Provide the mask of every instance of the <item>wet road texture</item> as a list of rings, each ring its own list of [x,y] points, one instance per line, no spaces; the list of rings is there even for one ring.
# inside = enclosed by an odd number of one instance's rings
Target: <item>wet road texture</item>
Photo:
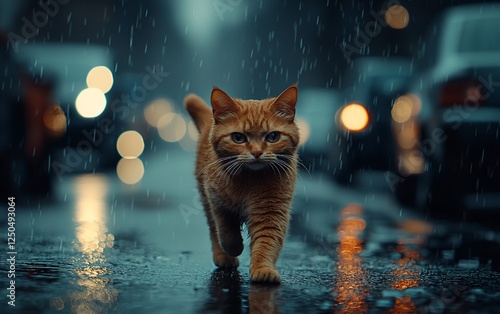
[[[67,176],[57,183],[57,192],[51,200],[36,201],[16,195],[15,278],[8,278],[12,273],[11,253],[7,245],[7,201],[2,205],[1,234],[3,246],[0,280],[3,290],[0,313],[299,313],[498,313],[500,308],[500,278],[499,272],[500,231],[478,223],[437,221],[397,205],[382,174],[364,174],[356,188],[343,188],[334,184],[322,174],[302,172],[297,184],[290,232],[277,265],[282,275],[282,284],[277,286],[251,284],[248,275],[249,260],[248,239],[237,270],[225,271],[216,269],[212,262],[206,221],[198,200],[193,173],[194,154],[163,152],[146,160],[143,182],[132,187],[121,184],[114,173]],[[8,306],[11,282],[15,279],[15,306]]]

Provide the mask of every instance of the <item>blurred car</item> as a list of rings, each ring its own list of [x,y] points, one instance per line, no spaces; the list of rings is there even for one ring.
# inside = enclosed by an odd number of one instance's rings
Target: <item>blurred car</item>
[[[52,155],[52,170],[58,173],[89,172],[105,167],[114,166],[119,157],[116,150],[116,140],[119,134],[118,130],[122,128],[122,121],[116,118],[116,110],[112,110],[113,100],[119,99],[119,92],[115,86],[115,80],[111,71],[115,65],[115,61],[108,47],[95,45],[65,44],[43,43],[45,44],[28,44],[20,46],[16,56],[18,62],[26,68],[29,75],[37,80],[49,80],[53,83],[54,102],[61,107],[65,115],[64,121],[48,117],[44,121],[45,126],[55,132],[61,133],[58,148]]]
[[[420,44],[421,48],[416,57],[418,73],[401,108],[396,108],[394,128],[398,145],[396,194],[401,201],[428,209],[433,214],[443,214],[463,217],[463,208],[476,209],[500,208],[500,172],[500,4],[482,4],[454,7],[450,8],[430,25],[428,33]]]
[[[331,125],[333,124],[336,110],[338,110],[340,102],[339,96],[337,91],[332,89],[308,88],[300,91],[297,107],[297,122],[300,132],[299,155],[305,167],[310,171],[323,170],[328,172],[329,166],[328,155],[329,151],[328,147],[333,139],[331,135]]]
[[[391,162],[389,159],[393,156],[394,146],[391,134],[391,108],[395,98],[404,92],[412,71],[412,64],[409,60],[402,58],[390,58],[364,57],[354,60],[352,66],[343,77],[343,85],[342,94],[343,106],[336,112],[335,127],[332,132],[335,136],[330,153],[330,159],[333,164],[332,174],[336,181],[343,184],[352,183],[354,174],[360,169],[387,170]]]

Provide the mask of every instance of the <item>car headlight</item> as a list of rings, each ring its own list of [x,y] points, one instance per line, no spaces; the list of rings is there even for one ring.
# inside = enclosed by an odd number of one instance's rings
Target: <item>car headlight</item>
[[[369,120],[369,116],[368,112],[366,108],[360,104],[356,103],[351,103],[341,108],[337,114],[337,120],[346,130],[355,132],[359,132],[364,130],[368,126]]]

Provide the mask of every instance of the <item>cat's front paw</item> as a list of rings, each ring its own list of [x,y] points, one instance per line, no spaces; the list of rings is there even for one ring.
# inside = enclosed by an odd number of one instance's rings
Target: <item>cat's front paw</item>
[[[239,239],[229,238],[228,237],[220,239],[220,245],[224,252],[230,256],[235,257],[241,255],[244,249],[243,241],[240,235]]]
[[[236,268],[239,266],[239,262],[238,258],[229,256],[224,254],[219,254],[215,255],[214,253],[213,258],[214,264],[220,268]]]
[[[250,267],[250,273],[251,281],[255,283],[272,283],[276,284],[281,282],[280,275],[276,268],[274,267],[266,266],[263,266],[259,267]]]

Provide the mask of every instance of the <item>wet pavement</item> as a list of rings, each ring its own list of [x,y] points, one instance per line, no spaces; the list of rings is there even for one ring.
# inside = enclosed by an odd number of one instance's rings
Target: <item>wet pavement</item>
[[[67,176],[57,183],[56,194],[50,201],[36,201],[16,195],[15,307],[8,305],[9,271],[7,239],[7,211],[2,208],[1,235],[5,248],[1,252],[0,282],[4,290],[0,312],[44,313],[331,313],[497,313],[500,306],[500,230],[477,223],[437,221],[397,205],[382,174],[363,174],[355,188],[338,187],[322,174],[302,172],[298,181],[290,231],[278,264],[283,283],[278,286],[256,285],[249,282],[248,270],[249,264],[248,239],[237,271],[216,270],[212,262],[206,221],[198,200],[193,173],[194,154],[162,151],[145,159],[145,174],[141,183],[133,187],[122,185],[114,173]]]

